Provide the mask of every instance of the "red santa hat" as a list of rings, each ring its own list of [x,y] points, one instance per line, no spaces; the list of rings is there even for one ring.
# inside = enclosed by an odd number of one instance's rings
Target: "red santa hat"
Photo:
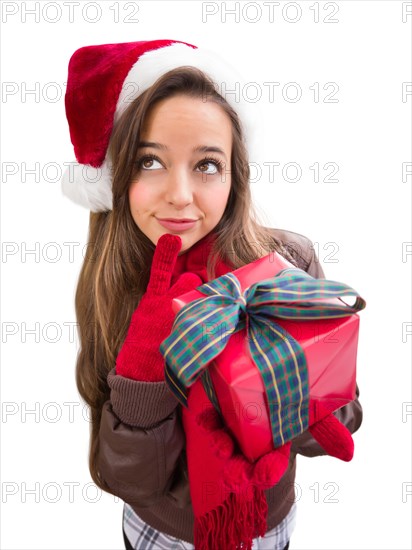
[[[203,71],[213,80],[216,89],[236,111],[242,125],[250,161],[258,151],[253,133],[256,123],[256,110],[251,110],[250,102],[245,99],[242,88],[242,76],[213,51],[180,41],[163,39],[159,40],[89,46],[76,50],[69,61],[65,108],[76,161],[69,163],[62,177],[62,191],[70,199],[94,212],[112,210],[112,189],[111,166],[106,152],[114,124],[132,101],[147,89],[164,73],[180,66],[193,66]]]

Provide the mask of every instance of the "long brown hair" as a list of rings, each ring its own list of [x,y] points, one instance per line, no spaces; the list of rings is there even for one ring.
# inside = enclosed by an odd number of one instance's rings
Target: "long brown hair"
[[[142,128],[145,120],[154,104],[163,99],[181,95],[211,101],[220,105],[232,122],[231,189],[226,208],[222,218],[214,230],[216,237],[212,251],[206,263],[210,279],[215,277],[215,266],[218,256],[235,269],[277,250],[294,262],[270,231],[259,223],[251,198],[248,158],[241,124],[235,111],[216,91],[213,83],[201,70],[191,67],[181,67],[165,73],[155,83],[132,102],[114,125],[109,144],[108,153],[113,175],[113,211],[90,214],[90,219],[87,252],[79,277],[75,299],[75,304],[80,344],[76,367],[76,381],[79,393],[91,409],[91,433],[89,459],[89,467],[93,481],[104,490],[111,492],[99,474],[95,463],[99,444],[98,437],[102,407],[105,401],[110,398],[110,390],[107,383],[108,372],[115,366],[116,358],[126,335],[132,314],[145,290],[150,276],[150,268],[155,246],[134,222],[130,210],[128,192],[130,184],[137,171],[136,154]]]

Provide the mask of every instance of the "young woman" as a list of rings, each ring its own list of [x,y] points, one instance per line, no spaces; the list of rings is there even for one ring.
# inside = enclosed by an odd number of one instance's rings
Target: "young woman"
[[[230,81],[229,67],[212,54],[180,41],[160,40],[156,41],[90,46],[79,50],[70,58],[66,110],[77,160],[63,177],[63,192],[91,210],[87,253],[79,278],[76,296],[76,310],[81,346],[75,370],[80,395],[90,406],[92,417],[89,469],[96,485],[124,500],[123,529],[126,549],[194,548],[194,498],[206,500],[195,493],[195,482],[188,471],[185,434],[180,406],[164,381],[164,361],[158,346],[170,333],[173,324],[172,299],[211,280],[266,255],[275,250],[315,278],[325,277],[309,239],[291,231],[267,228],[258,222],[251,200],[248,163],[253,145],[245,106],[221,95],[216,84]],[[285,472],[277,484],[265,488],[268,509],[266,536],[253,539],[253,548],[287,549],[295,522],[294,485],[297,452],[311,457],[326,453],[307,431],[293,441]],[[357,399],[334,413],[352,433],[359,428],[363,414]],[[212,513],[227,495],[210,495]],[[222,545],[233,549],[229,538]],[[210,460],[210,468],[220,468]]]

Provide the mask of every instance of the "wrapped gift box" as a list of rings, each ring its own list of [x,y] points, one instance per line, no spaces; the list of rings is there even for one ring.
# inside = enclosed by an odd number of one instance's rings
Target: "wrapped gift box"
[[[252,358],[249,345],[249,337],[245,328],[226,337],[226,344],[223,350],[208,364],[202,375],[202,381],[217,409],[246,457],[252,462],[275,447],[271,426],[268,397],[262,376]],[[289,320],[278,318],[273,320],[287,334],[294,338],[302,348],[306,359],[310,401],[322,403],[324,414],[334,411],[355,399],[356,383],[356,364],[359,324],[359,316],[355,313],[348,313],[346,317],[311,320]],[[240,282],[242,293],[251,285],[273,277],[286,268],[297,269],[293,265],[275,251],[268,255],[232,272]],[[196,289],[173,299],[172,307],[176,313],[188,304],[205,296]],[[204,327],[210,335],[219,337],[222,325]],[[322,303],[349,305],[340,298],[323,298]],[[317,300],[309,300],[313,304]]]

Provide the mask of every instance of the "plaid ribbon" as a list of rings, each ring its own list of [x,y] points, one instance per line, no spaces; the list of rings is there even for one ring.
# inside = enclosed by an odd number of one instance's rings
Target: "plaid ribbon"
[[[305,321],[346,317],[364,308],[366,303],[355,290],[345,284],[325,279],[315,279],[299,268],[288,268],[281,271],[275,276],[253,284],[242,293],[240,282],[232,271],[197,288],[204,296],[185,305],[177,314],[170,335],[161,344],[159,348],[165,359],[165,379],[173,393],[183,406],[187,407],[187,389],[200,377],[207,393],[216,409],[220,411],[207,366],[224,348],[231,335],[246,328],[250,353],[262,377],[268,401],[274,446],[278,447],[308,429],[309,411],[309,389],[307,364],[304,352],[299,343],[276,322],[276,318]],[[341,300],[342,304],[329,303],[324,299],[341,298],[348,295],[357,297],[352,307]]]

